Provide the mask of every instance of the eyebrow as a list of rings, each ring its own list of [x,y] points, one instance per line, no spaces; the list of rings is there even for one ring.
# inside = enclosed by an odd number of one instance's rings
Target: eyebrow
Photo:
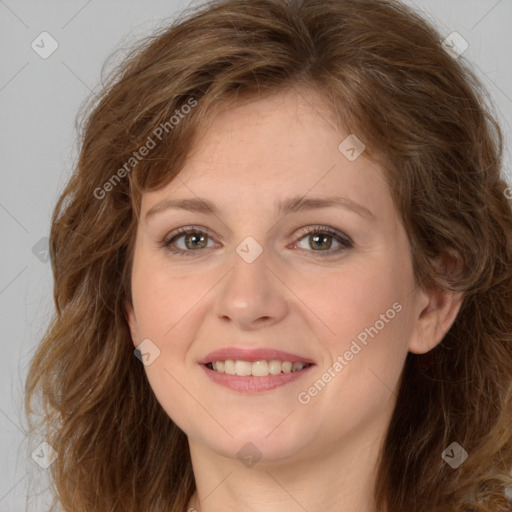
[[[376,220],[375,215],[368,209],[362,205],[346,198],[337,196],[323,197],[307,197],[295,196],[280,202],[276,206],[276,211],[278,214],[317,209],[338,206],[353,212],[370,221]],[[193,212],[219,215],[219,210],[215,204],[207,199],[203,198],[188,198],[186,199],[169,199],[159,202],[149,209],[145,215],[145,221],[159,213],[169,209],[181,209]]]

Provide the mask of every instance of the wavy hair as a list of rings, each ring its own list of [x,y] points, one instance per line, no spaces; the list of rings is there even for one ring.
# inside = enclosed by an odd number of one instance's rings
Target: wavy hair
[[[53,211],[50,239],[55,313],[32,360],[26,382],[26,411],[32,433],[44,428],[47,442],[60,454],[51,467],[54,498],[66,512],[157,511],[184,512],[195,487],[186,434],[173,423],[155,398],[140,361],[135,356],[122,301],[131,300],[130,277],[135,235],[143,192],[165,186],[180,172],[198,137],[217,111],[243,98],[249,100],[291,89],[304,96],[308,90],[318,91],[331,108],[340,130],[356,135],[366,143],[365,155],[384,166],[392,198],[409,237],[416,283],[425,289],[442,288],[464,292],[460,312],[443,340],[427,354],[407,354],[397,401],[381,453],[375,495],[376,503],[390,512],[510,512],[512,446],[512,213],[502,169],[503,137],[487,92],[466,62],[447,53],[434,26],[410,8],[394,0],[223,0],[207,2],[188,11],[133,47],[128,56],[109,73],[99,96],[88,103],[79,134],[80,151],[76,166]],[[441,453],[455,440],[470,454],[456,471],[442,460]],[[169,120],[194,103],[189,113],[174,124]],[[32,422],[35,399],[42,413],[40,422]],[[143,158],[141,149],[151,138],[156,144]],[[439,261],[458,262],[458,274],[452,264],[439,265]]]

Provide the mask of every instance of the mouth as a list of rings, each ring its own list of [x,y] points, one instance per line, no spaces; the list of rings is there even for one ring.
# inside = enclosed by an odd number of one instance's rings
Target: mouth
[[[200,364],[209,379],[216,384],[233,391],[245,394],[260,394],[288,384],[303,378],[315,365],[314,363],[267,360],[248,361],[242,360],[226,360]]]
[[[253,393],[264,392],[300,379],[312,370],[317,363],[303,355],[295,354],[272,348],[253,348],[238,346],[232,346],[216,350],[206,356],[198,362],[208,378],[215,383],[235,391],[245,393]]]

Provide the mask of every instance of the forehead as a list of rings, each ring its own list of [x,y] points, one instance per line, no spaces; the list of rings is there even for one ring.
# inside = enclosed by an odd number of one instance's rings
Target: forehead
[[[157,202],[170,197],[180,198],[207,197],[216,203],[228,203],[269,209],[291,197],[324,196],[343,196],[363,204],[386,210],[392,207],[382,168],[365,157],[364,151],[357,157],[363,146],[353,146],[359,139],[356,134],[348,134],[336,126],[331,110],[319,94],[312,93],[307,97],[293,90],[262,98],[244,102],[224,109],[218,113],[198,136],[195,145],[178,177],[161,190],[143,194],[142,215]]]

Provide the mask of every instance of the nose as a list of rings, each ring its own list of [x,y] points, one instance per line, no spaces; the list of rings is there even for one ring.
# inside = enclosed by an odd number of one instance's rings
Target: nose
[[[246,259],[237,253],[234,255],[232,268],[219,286],[214,306],[215,314],[224,322],[231,322],[240,330],[250,331],[265,327],[269,327],[281,321],[287,315],[289,306],[286,292],[288,288],[278,276],[276,270],[272,269],[265,250],[253,261]]]

